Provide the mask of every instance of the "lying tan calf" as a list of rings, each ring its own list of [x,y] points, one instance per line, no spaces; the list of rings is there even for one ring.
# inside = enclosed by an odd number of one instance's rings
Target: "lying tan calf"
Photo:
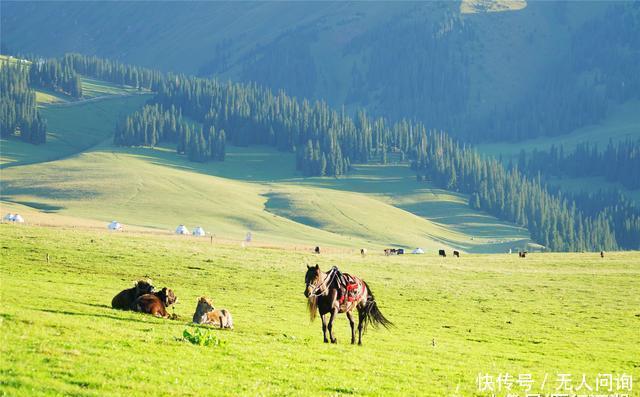
[[[210,300],[203,296],[199,298],[197,306],[193,318],[193,322],[197,324],[210,324],[218,326],[221,328],[226,328],[233,329],[233,320],[230,312],[225,309],[215,309]]]

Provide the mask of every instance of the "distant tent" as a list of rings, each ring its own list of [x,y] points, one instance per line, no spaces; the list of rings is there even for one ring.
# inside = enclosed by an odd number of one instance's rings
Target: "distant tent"
[[[188,229],[183,225],[179,225],[176,230],[175,233],[177,234],[186,235],[190,234]]]
[[[534,243],[527,243],[527,249],[531,251],[537,251],[542,252],[546,250],[546,247],[542,245]]]
[[[119,231],[123,229],[122,224],[114,220],[108,224],[108,229],[110,230]]]
[[[15,214],[13,218],[13,222],[20,223],[24,223],[25,221],[23,217],[19,214]]]
[[[11,213],[8,213],[3,219],[6,221],[13,222],[15,219],[15,215]]]
[[[202,227],[198,226],[193,230],[193,233],[191,233],[195,236],[204,236],[206,235],[205,231]]]
[[[425,253],[423,249],[419,248],[417,248],[412,251],[413,254],[423,254]]]

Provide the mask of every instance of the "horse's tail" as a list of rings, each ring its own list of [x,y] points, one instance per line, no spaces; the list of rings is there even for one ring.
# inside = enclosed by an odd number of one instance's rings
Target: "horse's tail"
[[[363,309],[362,309],[364,316],[363,318],[365,330],[368,324],[370,324],[375,327],[381,325],[387,329],[394,324],[386,318],[381,312],[376,302],[373,294],[370,288],[364,280],[362,281],[367,289],[367,298],[366,303]]]

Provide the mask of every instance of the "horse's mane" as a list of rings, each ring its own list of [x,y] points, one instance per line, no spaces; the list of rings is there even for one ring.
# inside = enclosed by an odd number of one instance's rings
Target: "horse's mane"
[[[312,295],[310,295],[307,301],[307,305],[309,312],[311,321],[314,321],[317,315],[317,297]]]
[[[307,306],[309,311],[310,319],[312,321],[314,321],[317,315],[318,309],[318,296],[314,295],[309,295],[307,302]],[[324,272],[326,278],[327,277],[331,275],[329,274],[333,271],[333,267],[332,269],[326,272]],[[330,284],[333,284],[333,279]],[[331,285],[327,285],[328,288]]]

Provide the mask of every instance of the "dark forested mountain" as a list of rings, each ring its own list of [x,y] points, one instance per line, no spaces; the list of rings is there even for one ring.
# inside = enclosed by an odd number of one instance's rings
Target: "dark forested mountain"
[[[46,2],[2,2],[2,51],[58,56],[71,51],[97,55],[142,66],[240,81],[253,81],[275,90],[284,89],[292,96],[323,100],[352,114],[362,106],[373,116],[383,116],[392,121],[415,119],[469,141],[498,140],[520,140],[531,137],[559,135],[601,120],[614,104],[638,98],[638,72],[640,23],[639,2],[531,2],[522,10],[493,13],[461,13],[460,2],[389,2],[361,3],[309,2],[295,3],[265,2],[164,2],[157,4],[141,2],[68,3]]]

